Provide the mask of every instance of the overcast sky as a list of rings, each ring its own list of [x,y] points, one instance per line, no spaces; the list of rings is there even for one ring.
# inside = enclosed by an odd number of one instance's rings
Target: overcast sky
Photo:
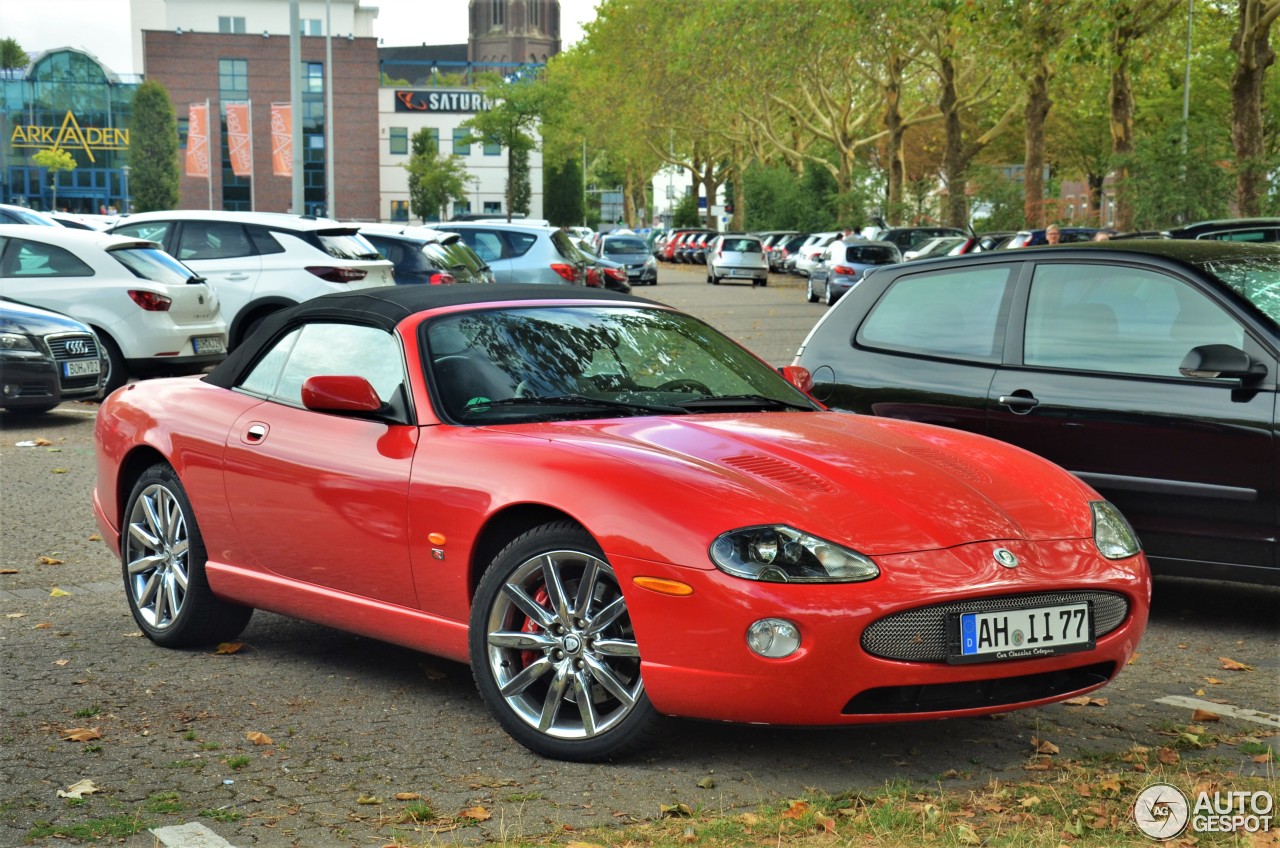
[[[138,72],[132,65],[128,0],[0,0],[0,37],[14,37],[28,53],[68,46],[83,49],[95,55],[113,71],[122,75]],[[361,6],[376,6],[379,10],[374,30],[386,46],[421,44],[459,44],[467,42],[467,0],[361,0]],[[582,37],[582,22],[594,18],[595,0],[562,0],[562,47],[566,48]],[[424,26],[424,8],[430,7],[431,26]]]

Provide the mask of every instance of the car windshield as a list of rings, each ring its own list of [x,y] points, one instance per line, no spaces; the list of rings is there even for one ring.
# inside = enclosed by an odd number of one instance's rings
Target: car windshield
[[[603,253],[610,254],[630,255],[637,254],[647,254],[649,250],[644,241],[638,238],[611,238],[604,240]]]
[[[1280,327],[1280,250],[1266,254],[1206,261],[1201,264],[1202,269],[1250,302],[1276,325]]]
[[[318,233],[319,240],[328,255],[338,259],[357,260],[375,260],[384,258],[373,245],[355,231],[345,231],[336,230]]]
[[[425,330],[428,365],[439,403],[448,417],[465,425],[700,412],[812,410],[815,405],[771,368],[701,321],[680,313],[642,307],[609,305],[495,309],[445,316],[428,323]]]
[[[146,247],[129,247],[109,251],[111,256],[122,264],[136,277],[153,282],[177,285],[185,284],[195,276],[192,271],[161,249]]]

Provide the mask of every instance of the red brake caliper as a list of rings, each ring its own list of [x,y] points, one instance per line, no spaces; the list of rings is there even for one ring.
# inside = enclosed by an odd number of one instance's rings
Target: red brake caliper
[[[522,667],[527,667],[537,659],[540,652],[532,650],[521,651]],[[533,619],[527,617],[521,631],[531,633],[543,632],[543,628]],[[544,606],[550,597],[543,586],[534,594],[533,599],[539,606]]]

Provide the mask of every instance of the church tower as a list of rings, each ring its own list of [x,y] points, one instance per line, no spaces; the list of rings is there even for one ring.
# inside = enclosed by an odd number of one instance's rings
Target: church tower
[[[559,52],[561,47],[560,10],[559,0],[469,0],[469,23],[468,60],[475,63],[544,63]]]

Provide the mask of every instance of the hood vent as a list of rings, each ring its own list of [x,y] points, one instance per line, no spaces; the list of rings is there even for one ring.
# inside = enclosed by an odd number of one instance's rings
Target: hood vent
[[[798,465],[775,457],[764,455],[738,455],[720,459],[720,463],[751,475],[790,487],[819,491],[827,493],[835,493],[836,489],[828,480]]]
[[[931,447],[902,447],[902,451],[949,473],[955,477],[975,486],[984,487],[992,484],[992,478],[987,472],[958,458],[950,453]]]

